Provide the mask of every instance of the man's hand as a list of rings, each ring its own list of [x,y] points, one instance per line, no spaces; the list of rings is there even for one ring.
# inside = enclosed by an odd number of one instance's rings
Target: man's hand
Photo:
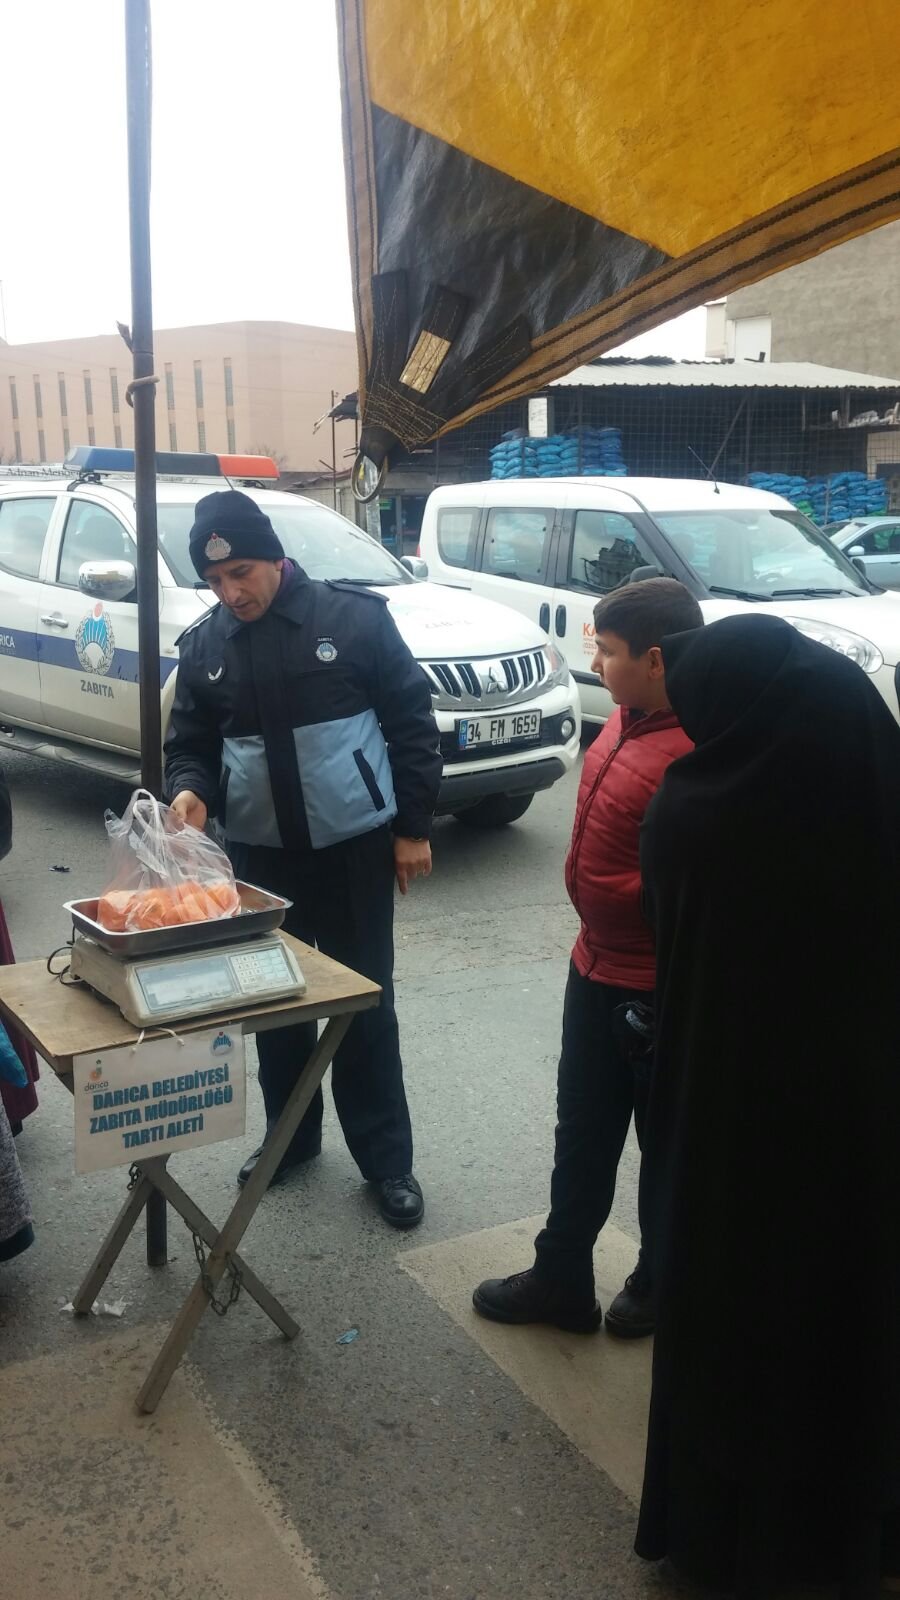
[[[182,790],[172,801],[170,809],[185,823],[201,831],[205,828],[208,816],[207,806],[195,793],[189,790]]]
[[[431,847],[429,841],[411,839],[394,836],[394,853],[396,878],[401,894],[407,893],[409,883],[419,876],[427,877],[431,873],[432,867]]]

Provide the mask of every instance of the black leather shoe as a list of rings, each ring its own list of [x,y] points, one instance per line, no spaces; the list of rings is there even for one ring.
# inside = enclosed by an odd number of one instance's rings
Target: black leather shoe
[[[321,1151],[321,1135],[317,1140],[300,1150],[295,1151],[290,1146],[269,1182],[269,1188],[280,1185],[291,1171],[318,1156]],[[239,1186],[243,1186],[249,1179],[265,1147],[263,1142],[248,1158],[239,1171],[237,1181]]]
[[[377,1180],[376,1187],[380,1212],[385,1221],[397,1228],[404,1229],[413,1227],[420,1223],[424,1215],[424,1199],[420,1185],[412,1174]]]
[[[546,1323],[570,1332],[586,1334],[596,1332],[602,1321],[602,1311],[591,1293],[590,1297],[576,1297],[548,1280],[537,1277],[532,1268],[506,1278],[484,1280],[473,1293],[473,1305],[479,1314],[491,1320],[511,1324]]]
[[[652,1334],[655,1328],[655,1300],[648,1270],[640,1255],[635,1270],[627,1279],[623,1288],[611,1303],[605,1317],[606,1330],[617,1337],[625,1339],[646,1337]]]

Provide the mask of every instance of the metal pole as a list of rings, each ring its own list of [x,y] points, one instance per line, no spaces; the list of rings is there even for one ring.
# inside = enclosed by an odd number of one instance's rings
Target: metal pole
[[[362,505],[354,497],[354,514],[357,526],[366,531],[370,531],[369,526],[368,507]],[[359,450],[359,413],[358,402],[354,418],[354,461],[358,458]]]
[[[150,230],[151,106],[151,37],[150,0],[125,0],[128,158],[131,268],[134,438],[141,759],[142,785],[158,797],[162,789],[162,743],[159,663],[158,564],[156,492],[155,383],[142,381],[154,375]],[[154,1191],[147,1203],[147,1261],[152,1267],[165,1264],[167,1257],[166,1197]]]
[[[334,410],[338,396],[332,391],[331,435],[332,443],[332,467],[333,489],[333,507],[337,511],[338,505],[336,454],[336,421],[334,415]]]

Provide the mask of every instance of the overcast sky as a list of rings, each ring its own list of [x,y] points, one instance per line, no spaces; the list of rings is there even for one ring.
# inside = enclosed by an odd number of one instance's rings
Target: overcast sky
[[[352,328],[333,0],[154,0],[153,259],[155,325],[161,327],[249,318],[270,318]],[[0,146],[4,154],[0,201],[0,270],[8,341],[23,342],[113,331],[117,319],[130,323],[123,0],[31,0],[30,7],[7,2],[0,7]],[[704,312],[699,311],[634,343],[635,351],[697,356],[703,353]]]

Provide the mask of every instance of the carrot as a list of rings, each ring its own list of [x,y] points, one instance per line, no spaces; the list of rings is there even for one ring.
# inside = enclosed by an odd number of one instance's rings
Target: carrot
[[[127,931],[127,920],[134,894],[130,891],[114,891],[106,893],[99,901],[97,911],[97,922],[109,931],[122,932]]]
[[[219,920],[224,916],[235,915],[240,909],[240,901],[234,885],[224,880],[205,885],[189,880],[180,884],[133,891],[108,891],[98,903],[97,921],[111,931],[147,930],[177,926],[191,922]]]

